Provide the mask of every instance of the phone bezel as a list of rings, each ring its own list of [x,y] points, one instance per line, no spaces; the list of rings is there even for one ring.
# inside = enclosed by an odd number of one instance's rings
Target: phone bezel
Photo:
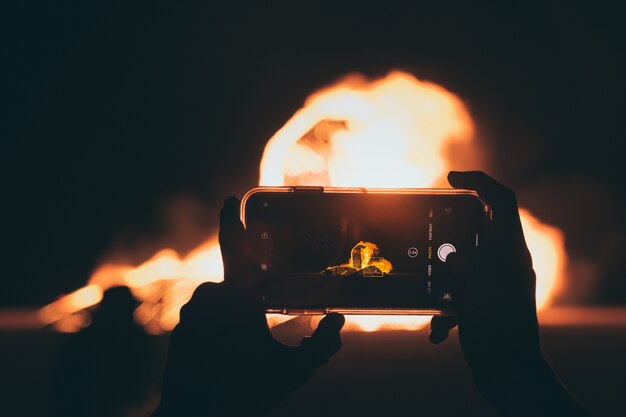
[[[328,193],[364,194],[410,194],[433,195],[469,195],[480,201],[485,213],[485,220],[489,222],[492,218],[491,209],[474,190],[446,188],[382,188],[348,187],[304,186],[259,186],[248,190],[242,198],[240,209],[240,216],[243,226],[247,228],[245,215],[248,200],[252,195],[263,192],[274,193],[317,193],[321,194]],[[454,314],[453,310],[422,308],[371,309],[339,307],[313,308],[275,308],[265,307],[265,313],[293,315],[312,315],[327,314],[333,312],[350,315],[447,315]]]

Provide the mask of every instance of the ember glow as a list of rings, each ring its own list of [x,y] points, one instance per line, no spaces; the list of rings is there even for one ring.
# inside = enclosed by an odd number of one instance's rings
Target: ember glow
[[[443,187],[447,171],[455,168],[446,156],[448,147],[456,143],[472,144],[475,129],[468,111],[460,99],[439,85],[419,80],[407,73],[393,72],[386,77],[369,82],[361,75],[352,75],[340,82],[312,94],[305,103],[268,142],[261,160],[259,184],[263,186],[304,185],[391,188],[414,187]],[[39,310],[43,322],[50,323],[98,303],[102,297],[102,291],[114,286],[127,285],[141,302],[135,313],[135,319],[153,333],[170,330],[177,324],[179,308],[189,300],[195,288],[202,282],[223,280],[221,255],[216,239],[212,238],[183,258],[172,249],[164,249],[139,266],[106,264],[94,272],[87,286]],[[541,223],[525,210],[520,210],[527,243],[532,254],[537,275],[537,308],[545,307],[550,303],[566,262],[562,233],[558,229]],[[345,329],[371,331],[383,329],[420,329],[429,322],[430,316],[349,316]],[[286,320],[284,316],[268,316],[271,325]],[[481,169],[480,163],[475,162],[472,169]]]

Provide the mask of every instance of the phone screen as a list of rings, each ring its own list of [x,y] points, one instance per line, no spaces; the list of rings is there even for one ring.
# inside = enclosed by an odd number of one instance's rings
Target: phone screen
[[[297,192],[255,192],[245,201],[245,219],[247,235],[263,280],[261,287],[269,310],[419,310],[444,310],[455,305],[445,261],[448,255],[454,252],[471,253],[482,241],[485,218],[485,205],[473,194],[329,193]]]

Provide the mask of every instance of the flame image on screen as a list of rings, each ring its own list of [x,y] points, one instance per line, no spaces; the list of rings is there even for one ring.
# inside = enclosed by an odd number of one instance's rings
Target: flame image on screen
[[[350,257],[347,263],[337,266],[330,266],[326,269],[325,273],[332,275],[337,275],[342,276],[355,274],[360,272],[365,277],[383,277],[385,273],[389,273],[393,268],[391,262],[380,256],[380,252],[378,246],[372,242],[360,241],[352,248]]]
[[[391,188],[446,187],[445,176],[450,169],[485,169],[478,146],[474,141],[475,131],[473,120],[461,99],[438,84],[421,80],[406,72],[394,71],[379,79],[369,80],[357,73],[311,94],[304,103],[267,142],[260,164],[259,186],[301,185]],[[135,314],[136,320],[152,333],[167,331],[177,325],[179,310],[200,283],[208,281],[219,282],[223,280],[222,260],[217,238],[213,236],[186,256],[182,256],[172,249],[163,249],[139,265],[104,264],[93,273],[86,286],[60,298],[39,310],[42,324],[53,324],[59,331],[76,331],[88,324],[88,319],[77,319],[76,315],[100,301],[103,291],[114,286],[127,285],[141,303]],[[555,227],[542,223],[526,210],[519,210],[525,236],[537,275],[537,309],[548,306],[560,286],[567,260],[563,233]],[[345,328],[354,330],[403,329],[412,330],[424,327],[431,318],[427,316],[348,316]],[[448,149],[457,145],[466,146],[461,167],[458,159],[453,162]],[[270,325],[286,320],[284,316],[269,316]]]

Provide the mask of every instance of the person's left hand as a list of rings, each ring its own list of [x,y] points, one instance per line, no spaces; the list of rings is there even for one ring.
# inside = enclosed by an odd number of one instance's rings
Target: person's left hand
[[[239,218],[239,200],[231,196],[225,201],[220,217],[220,245],[224,262],[225,280],[222,284],[204,283],[197,288],[189,302],[181,310],[179,323],[170,335],[170,346],[164,377],[161,404],[153,416],[256,416],[266,414],[283,400],[297,387],[308,381],[316,370],[330,359],[341,347],[340,331],[344,323],[344,317],[335,313],[325,316],[311,336],[303,339],[300,346],[287,346],[273,338],[266,321],[264,310],[258,297],[253,290],[258,268],[251,259],[243,226]]]

